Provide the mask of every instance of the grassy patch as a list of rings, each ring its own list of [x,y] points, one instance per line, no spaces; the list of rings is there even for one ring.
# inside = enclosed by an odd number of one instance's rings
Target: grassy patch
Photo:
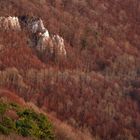
[[[31,109],[22,108],[16,104],[14,103],[7,104],[5,103],[0,103],[0,119],[1,117],[0,124],[0,133],[5,135],[9,135],[11,133],[16,133],[25,137],[31,137],[35,139],[52,140],[54,139],[53,129],[51,124],[46,116],[42,114],[37,113],[33,110]],[[17,115],[18,115],[18,119],[13,120],[9,117],[5,115],[5,113],[8,109],[16,111]]]

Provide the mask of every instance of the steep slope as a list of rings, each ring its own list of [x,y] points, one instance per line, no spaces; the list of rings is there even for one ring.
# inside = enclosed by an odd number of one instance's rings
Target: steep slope
[[[18,96],[12,94],[15,94],[5,90],[1,90],[0,93],[1,93],[0,109],[0,133],[4,135],[8,135],[12,133],[15,134],[15,139],[17,134],[18,135],[25,137],[29,137],[39,139],[44,139],[49,140],[47,139],[53,140],[54,138],[54,134],[51,123],[48,120],[46,116],[40,113],[36,113],[34,110],[27,108],[25,103],[22,100],[18,100]],[[8,95],[9,93],[9,97],[6,97],[6,93]],[[22,107],[20,106],[19,105],[19,104],[23,106]],[[3,95],[3,99],[2,97]],[[22,104],[24,103],[24,105]]]
[[[48,54],[38,53],[27,44],[28,31],[24,31],[23,33],[7,32],[0,32],[0,46],[5,49],[0,52],[0,64],[1,68],[0,75],[0,86],[16,92],[20,97],[37,105],[46,112],[65,122],[82,131],[86,131],[90,136],[90,132],[94,138],[100,140],[104,139],[111,140],[119,140],[123,139],[132,140],[140,140],[140,112],[139,108],[140,102],[139,97],[140,99],[140,52],[140,15],[140,0],[81,0],[69,0],[69,2],[62,0],[19,0],[6,0],[4,1],[0,1],[0,16],[15,16],[19,17],[23,16],[39,18],[43,20],[44,26],[49,30],[50,34],[58,34],[64,38],[67,50],[67,56],[65,61],[52,60],[48,61]]]
[[[3,69],[7,67],[16,67],[20,69],[24,69],[35,68],[41,68],[45,67],[45,64],[44,64],[39,60],[35,54],[35,52],[30,48],[26,46],[28,46],[26,42],[27,42],[27,39],[25,33],[13,31],[1,31],[0,34],[1,37],[0,42],[1,46],[0,55],[0,68]]]
[[[42,139],[44,140],[49,138],[49,140],[54,139],[55,136],[55,140],[69,140],[67,139],[76,140],[83,140],[87,139],[88,140],[92,140],[92,136],[87,132],[82,132],[78,130],[59,120],[50,114],[48,114],[36,106],[31,102],[26,102],[21,98],[15,94],[15,93],[5,89],[0,89],[0,140],[25,140]],[[36,120],[37,121],[36,123],[40,123],[39,129],[38,126],[34,124]],[[51,123],[47,120],[50,119]],[[28,120],[28,122],[27,122],[23,120]],[[47,133],[45,132],[47,129]]]
[[[100,70],[104,71],[113,63],[115,59],[121,56],[124,52],[131,54],[131,52],[137,61],[137,58],[135,52],[138,51],[140,42],[139,41],[139,17],[138,15],[139,11],[139,0],[131,1],[115,1],[111,0],[109,1],[101,0],[103,1],[98,1],[93,0],[76,2],[71,0],[69,3],[61,1],[53,0],[55,1],[34,1],[36,0],[28,1],[17,1],[11,0],[9,1],[1,2],[1,15],[5,16],[6,15],[18,16],[23,15],[37,16],[44,20],[45,25],[49,30],[52,33],[58,34],[62,36],[69,45],[73,46],[74,51],[68,53],[69,62],[67,65],[76,67],[80,67],[83,71],[85,69],[89,71],[94,70]]]

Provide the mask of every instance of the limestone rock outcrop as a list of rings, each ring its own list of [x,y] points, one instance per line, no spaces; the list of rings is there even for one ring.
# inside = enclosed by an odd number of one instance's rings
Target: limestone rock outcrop
[[[63,57],[63,56],[65,57],[67,53],[66,52],[64,41],[64,39],[58,35],[50,35],[49,31],[46,29],[43,23],[42,19],[35,17],[22,16],[21,15],[20,20],[23,24],[33,35],[36,40],[36,46],[35,46],[38,51],[41,52],[45,52],[49,55],[52,55],[54,57]],[[33,41],[34,43],[34,40]]]
[[[43,22],[40,18],[36,17],[22,16],[19,17],[21,23],[22,23],[24,27],[28,29],[31,33],[44,32],[46,30],[44,26]]]
[[[48,32],[47,30],[42,34],[40,34],[39,40],[37,45],[37,49],[42,52],[45,51],[49,51],[46,53],[50,53],[52,56],[59,57],[65,57],[67,53],[66,52],[65,46],[64,43],[64,39],[58,35],[55,35],[51,37]]]
[[[38,38],[37,47],[36,45],[37,50],[43,52],[41,51],[45,51],[47,47],[49,48],[51,40],[48,30],[46,29],[44,33],[39,32],[41,33],[38,34]]]
[[[40,52],[44,52],[54,57],[65,57],[67,55],[65,47],[64,39],[58,35],[50,35],[49,31],[46,29],[43,23],[42,19],[36,17],[22,16],[18,17],[14,17],[8,16],[10,17],[0,17],[0,29],[9,30],[21,30],[21,32],[23,28],[25,29],[31,34],[30,38],[32,46],[33,47]]]
[[[53,44],[54,48],[55,51],[57,56],[64,56],[62,55],[66,56],[66,51],[64,41],[64,39],[58,35],[54,35],[52,39]]]
[[[18,17],[14,17],[8,16],[10,17],[0,17],[0,30],[21,30],[21,28]]]
[[[30,30],[31,28],[32,33],[40,32],[44,32],[46,30],[44,26],[43,22],[40,18],[39,20],[31,22],[31,24],[29,26]]]

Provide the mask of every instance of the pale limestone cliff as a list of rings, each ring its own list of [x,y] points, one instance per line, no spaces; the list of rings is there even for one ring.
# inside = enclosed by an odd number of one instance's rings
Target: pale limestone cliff
[[[0,29],[3,30],[21,30],[21,28],[18,17],[14,17],[8,16],[10,17],[0,17]]]
[[[32,43],[30,43],[31,46],[36,48],[39,52],[46,52],[47,54],[57,58],[60,57],[65,57],[67,54],[65,47],[64,39],[58,35],[50,35],[49,31],[46,29],[43,23],[42,19],[38,18],[25,16],[18,17],[14,17],[8,16],[10,17],[0,17],[0,29],[9,30],[18,30],[22,31],[22,28],[26,29],[31,35],[32,37],[33,35],[32,39],[30,39]]]

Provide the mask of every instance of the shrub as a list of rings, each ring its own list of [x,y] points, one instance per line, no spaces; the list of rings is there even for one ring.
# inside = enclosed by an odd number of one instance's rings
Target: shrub
[[[5,135],[9,135],[10,133],[9,129],[6,127],[0,124],[0,133]]]
[[[21,135],[26,137],[27,136],[31,136],[30,131],[31,127],[32,128],[30,123],[28,119],[24,118],[17,120],[16,123],[16,127],[19,134],[21,134]]]
[[[20,106],[15,103],[10,103],[10,108],[15,110],[16,111],[20,110]]]
[[[48,120],[45,115],[41,114],[38,114],[34,112],[35,111],[29,109],[25,109],[20,112],[18,112],[18,114],[20,117],[20,119],[16,121],[16,127],[18,131],[18,133],[22,135],[23,136],[29,136],[36,137],[40,139],[48,139],[46,140],[51,139],[49,140],[54,139],[54,136],[52,132],[52,126],[50,122]]]
[[[0,118],[1,116],[0,125],[0,133],[5,135],[9,135],[11,133],[16,133],[24,137],[31,137],[35,139],[52,140],[54,139],[54,137],[51,123],[48,120],[45,115],[41,114],[38,114],[34,111],[30,109],[22,108],[18,105],[14,103],[10,103],[8,104],[4,103],[0,103]],[[7,117],[5,112],[9,111],[8,110],[8,109],[13,110],[17,113],[18,118],[14,119],[11,119],[8,115]]]
[[[2,122],[2,126],[3,125],[11,131],[15,130],[15,123],[12,119],[8,117],[4,117]]]
[[[0,115],[3,115],[5,112],[7,108],[7,105],[3,103],[0,103]]]

